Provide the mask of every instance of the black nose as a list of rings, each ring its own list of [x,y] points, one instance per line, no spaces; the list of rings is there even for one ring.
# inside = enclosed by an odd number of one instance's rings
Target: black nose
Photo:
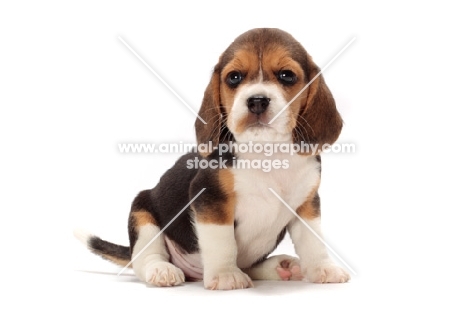
[[[247,99],[247,106],[250,112],[259,115],[264,112],[265,112],[268,106],[269,106],[270,98],[268,98],[262,95],[254,95]]]

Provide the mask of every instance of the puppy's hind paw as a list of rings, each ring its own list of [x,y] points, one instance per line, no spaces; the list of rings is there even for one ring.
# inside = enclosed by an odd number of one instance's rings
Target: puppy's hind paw
[[[284,256],[279,263],[279,266],[276,267],[276,270],[280,278],[285,281],[292,280],[302,280],[303,276],[301,272],[300,264],[298,259],[294,257],[283,255]]]

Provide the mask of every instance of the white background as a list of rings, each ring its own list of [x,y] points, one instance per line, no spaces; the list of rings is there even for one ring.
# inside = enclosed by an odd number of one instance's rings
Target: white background
[[[466,139],[467,69],[466,10],[454,1],[436,2],[329,2],[325,4],[295,1],[165,2],[80,1],[73,4],[62,2],[18,2],[0,3],[0,75],[1,227],[2,304],[12,303],[8,309],[20,309],[25,306],[83,310],[126,308],[156,310],[162,306],[177,310],[183,305],[208,309],[239,309],[268,308],[334,310],[416,309],[430,306],[453,310],[466,308],[467,253],[466,197],[467,155]],[[323,66],[354,36],[357,40],[323,73],[346,123],[339,141],[357,144],[355,155],[323,155],[322,209],[324,234],[329,244],[357,273],[347,285],[316,285],[299,282],[256,282],[256,289],[231,292],[208,292],[198,282],[171,289],[149,288],[135,280],[130,270],[121,278],[114,275],[120,269],[87,252],[72,236],[73,227],[83,227],[111,241],[127,245],[126,221],[131,202],[138,191],[151,188],[180,155],[125,155],[117,152],[119,142],[194,142],[194,116],[117,39],[121,36],[197,111],[211,71],[223,49],[240,33],[255,27],[279,27],[291,33],[304,45],[319,66]],[[280,249],[290,253],[291,245],[285,242]]]

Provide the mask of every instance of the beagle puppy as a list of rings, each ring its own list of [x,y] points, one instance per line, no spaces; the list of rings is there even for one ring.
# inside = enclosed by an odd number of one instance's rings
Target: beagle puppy
[[[195,126],[198,146],[213,146],[210,150],[200,148],[182,156],[162,177],[154,189],[141,191],[133,201],[128,222],[130,247],[116,245],[89,234],[77,234],[92,252],[119,265],[131,265],[137,277],[143,282],[157,286],[173,286],[181,284],[186,280],[203,280],[205,288],[223,290],[253,287],[252,280],[304,280],[317,283],[347,282],[350,278],[347,272],[331,260],[325,247],[313,232],[320,236],[320,200],[318,192],[321,173],[320,153],[326,145],[335,142],[341,132],[342,120],[336,108],[334,100],[317,66],[303,47],[289,34],[278,29],[252,29],[238,37],[220,57],[207,87]],[[287,232],[291,235],[298,258],[285,255],[269,256]],[[283,152],[284,148],[277,144],[288,145],[315,146],[314,150],[298,150]],[[256,152],[268,146],[272,152]]]

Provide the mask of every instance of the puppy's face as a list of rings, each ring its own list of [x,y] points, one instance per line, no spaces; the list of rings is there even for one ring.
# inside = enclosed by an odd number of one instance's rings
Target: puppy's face
[[[240,141],[299,142],[322,144],[334,142],[340,133],[342,122],[335,106],[333,98],[320,75],[315,81],[301,93],[302,89],[319,73],[319,69],[305,50],[290,34],[277,29],[254,29],[239,36],[220,57],[219,63],[215,67],[211,81],[207,88],[199,115],[208,122],[206,126],[197,119],[196,124],[197,139],[200,144],[210,141],[216,144],[230,140]]]
[[[225,65],[220,74],[221,78],[220,93],[221,101],[226,112],[226,125],[237,141],[281,141],[288,142],[292,140],[292,132],[297,124],[296,120],[301,108],[305,106],[307,93],[303,93],[287,107],[288,103],[294,98],[307,83],[304,71],[301,66],[293,57],[288,49],[282,45],[275,42],[271,42],[263,48],[260,54],[254,43],[249,43],[235,51],[231,60]]]

